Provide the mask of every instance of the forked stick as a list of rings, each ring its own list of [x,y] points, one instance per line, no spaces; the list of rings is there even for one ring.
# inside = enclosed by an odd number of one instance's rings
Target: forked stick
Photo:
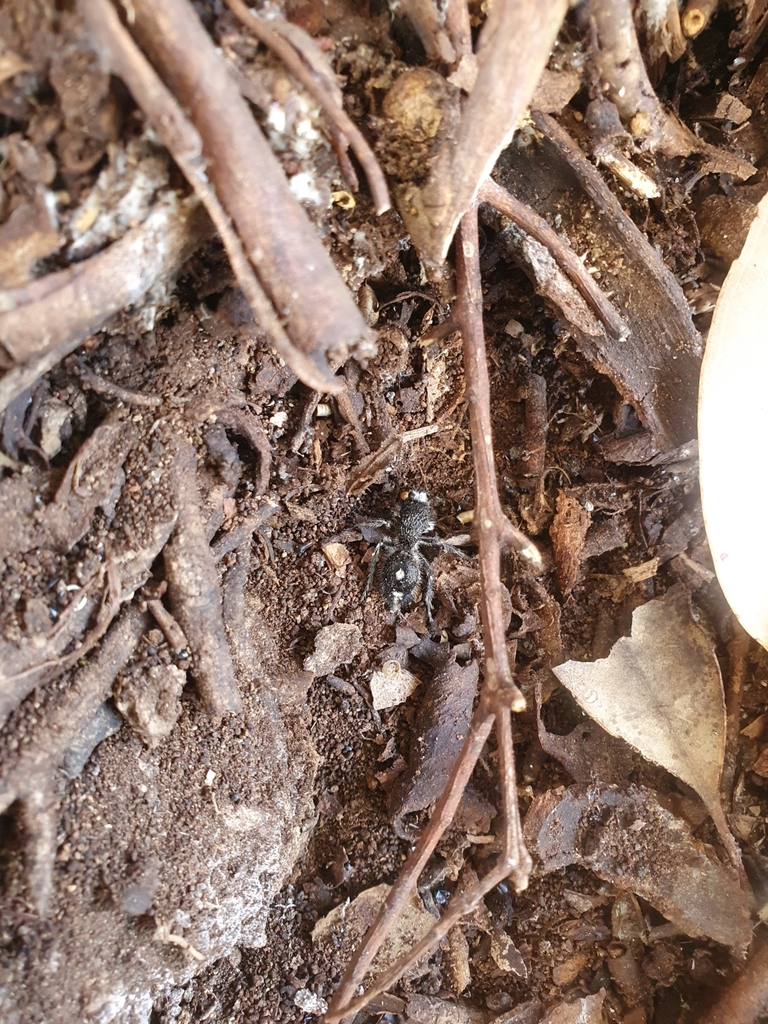
[[[493,456],[489,385],[482,320],[482,301],[476,204],[463,217],[457,237],[457,276],[458,298],[456,316],[463,334],[466,394],[469,405],[476,485],[475,523],[477,527],[481,583],[481,615],[485,640],[484,687],[462,749],[430,821],[387,896],[376,919],[352,959],[326,1015],[326,1024],[335,1024],[363,1009],[371,1000],[392,986],[412,963],[434,948],[455,923],[473,908],[486,893],[509,876],[518,890],[525,888],[532,863],[523,842],[518,805],[510,710],[523,711],[526,702],[513,680],[507,653],[501,602],[500,561],[502,546],[513,545],[535,564],[540,560],[535,546],[505,518],[498,495]],[[502,851],[495,867],[476,886],[455,900],[443,917],[411,951],[397,960],[363,995],[353,998],[436,845],[450,823],[495,720],[497,732],[504,819]]]

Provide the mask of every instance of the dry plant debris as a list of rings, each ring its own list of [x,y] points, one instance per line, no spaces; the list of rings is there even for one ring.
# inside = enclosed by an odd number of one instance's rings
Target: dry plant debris
[[[715,576],[734,542],[734,506],[744,519],[744,562],[762,548],[756,448],[764,405],[757,366],[760,273],[768,131],[764,3],[535,2],[276,3],[80,0],[73,6],[10,0],[0,12],[0,623],[0,1015],[17,1024],[121,1021],[299,1022],[314,1016],[444,1024],[690,1024],[722,994],[708,1021],[755,1021],[766,1005],[761,926],[745,969],[725,993],[768,903],[766,656],[728,615]],[[469,558],[435,557],[434,629],[419,605],[395,622],[375,594],[361,603],[375,536],[368,524],[404,486],[428,489],[443,540],[471,529]],[[705,519],[697,491],[696,400],[704,333],[720,287],[700,405]],[[762,594],[735,597],[723,590],[759,640]],[[712,436],[726,440],[712,481]],[[722,389],[735,404],[723,425]]]
[[[685,588],[678,584],[661,597],[634,610],[631,636],[619,639],[606,659],[589,663],[569,661],[553,669],[555,676],[565,685],[586,713],[611,735],[621,738],[654,763],[660,765],[691,786],[702,799],[722,836],[738,861],[720,801],[720,783],[725,745],[725,706],[721,672],[711,644],[691,616],[689,597]]]

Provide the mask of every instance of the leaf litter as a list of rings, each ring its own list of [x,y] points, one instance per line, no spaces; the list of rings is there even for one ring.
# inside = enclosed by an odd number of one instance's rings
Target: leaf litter
[[[679,583],[662,597],[638,607],[633,614],[632,636],[620,638],[607,658],[589,663],[570,661],[552,670],[585,712],[611,735],[625,740],[651,762],[661,766],[694,789],[702,799],[730,852],[733,845],[720,801],[719,787],[725,751],[726,714],[721,672],[711,644],[692,616],[688,591]]]

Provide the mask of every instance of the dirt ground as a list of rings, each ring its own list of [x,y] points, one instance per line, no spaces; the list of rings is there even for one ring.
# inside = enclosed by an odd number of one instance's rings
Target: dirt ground
[[[478,608],[480,577],[470,530],[475,493],[460,336],[450,325],[451,287],[431,284],[397,211],[376,216],[365,186],[351,199],[315,104],[221,3],[196,3],[206,29],[251,85],[255,115],[346,285],[376,332],[376,354],[344,367],[350,409],[309,389],[274,353],[236,282],[221,241],[207,230],[170,284],[161,282],[5,404],[0,471],[0,631],[5,672],[0,699],[0,1013],[9,1024],[224,1022],[238,1024],[308,1021],[323,1012],[352,953],[352,940],[312,941],[316,922],[369,888],[395,880],[429,807],[405,800],[440,668],[425,652],[425,637],[456,650],[455,723],[468,719],[483,651]],[[496,465],[503,508],[543,551],[541,573],[510,551],[502,565],[508,645],[528,708],[513,719],[521,813],[572,777],[541,745],[536,691],[544,686],[540,720],[560,738],[590,719],[547,671],[559,661],[602,659],[630,629],[634,610],[682,583],[728,681],[734,667],[734,622],[716,582],[702,524],[694,440],[697,351],[680,351],[673,456],[631,458],[617,449],[641,430],[636,412],[580,334],[537,285],[520,240],[497,212],[482,206],[480,252]],[[743,963],[739,949],[672,927],[651,903],[576,863],[544,873],[536,867],[524,892],[498,885],[455,936],[420,966],[358,1020],[538,1023],[551,1007],[602,994],[603,1020],[628,1024],[693,1024]],[[91,256],[140,222],[164,189],[185,193],[181,175],[120,82],[102,71],[74,6],[10,3],[0,13],[3,297]],[[650,202],[610,178],[610,187],[683,289],[697,330],[706,333],[715,296],[734,254],[732,236],[764,192],[768,136],[765,51],[736,73],[729,43],[739,5],[728,4],[676,64],[660,62],[656,91],[712,142],[756,165],[746,185],[729,173],[705,173],[698,158],[637,157],[663,188]],[[393,139],[381,106],[387,90],[406,69],[428,63],[415,33],[385,4],[285,0],[283,14],[319,40],[343,82],[346,111],[368,136],[389,176],[418,175],[418,154]],[[599,222],[568,165],[528,126],[500,159],[495,177],[565,235],[610,296],[634,289],[652,320],[658,298]],[[755,644],[740,654],[743,681],[739,725],[725,758],[733,785],[728,814],[758,906],[767,903],[768,659]],[[377,537],[407,487],[429,493],[438,535],[464,547],[429,555],[435,579],[434,624],[430,629],[422,600],[400,615],[389,612],[376,588],[362,601]],[[483,876],[493,861],[500,802],[495,739],[482,754],[459,812],[421,879],[420,898],[435,918],[460,887],[461,869]],[[716,829],[692,790],[656,765],[634,763],[625,781],[648,788],[725,860]],[[589,512],[575,567],[566,568],[551,528],[564,494]],[[371,676],[391,664],[418,684],[407,700],[376,709]],[[580,69],[585,49],[573,10],[549,66],[559,71]],[[583,81],[557,115],[575,138],[582,138],[589,88]],[[752,114],[736,123],[715,109],[726,87]],[[538,423],[546,445],[537,461],[528,445]],[[530,396],[544,388],[544,427]],[[461,955],[470,980],[457,986]]]

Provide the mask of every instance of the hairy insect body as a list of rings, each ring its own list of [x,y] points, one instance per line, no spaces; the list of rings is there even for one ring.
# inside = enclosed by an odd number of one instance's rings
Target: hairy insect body
[[[421,586],[429,624],[432,624],[433,575],[430,565],[421,549],[428,546],[445,548],[462,554],[439,538],[426,536],[435,529],[427,492],[419,490],[406,490],[400,493],[392,521],[376,523],[389,527],[389,534],[375,547],[363,600],[368,596],[376,576],[376,571],[381,551],[386,553],[379,575],[379,590],[387,608],[393,612],[406,611],[412,606]]]

